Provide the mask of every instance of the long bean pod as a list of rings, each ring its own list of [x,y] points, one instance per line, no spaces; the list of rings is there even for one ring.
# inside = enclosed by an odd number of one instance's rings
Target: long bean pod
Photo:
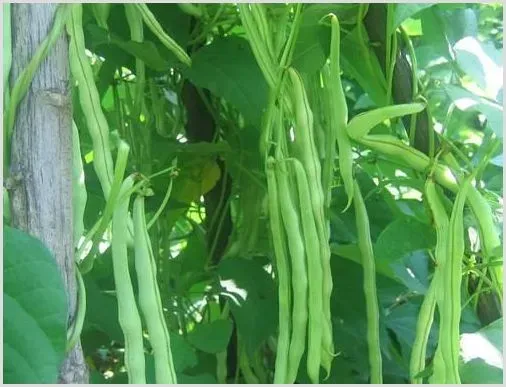
[[[143,21],[142,15],[136,9],[134,4],[124,3],[126,18],[130,29],[130,33],[132,41],[143,43],[144,40]],[[145,65],[143,60],[136,57],[135,67],[136,69],[136,83],[135,87],[136,91],[134,101],[134,106],[135,110],[133,115],[136,120],[138,119],[144,104],[145,75]]]
[[[437,264],[432,281],[422,303],[417,322],[415,339],[413,344],[410,362],[410,375],[411,383],[416,384],[422,383],[422,378],[416,376],[425,369],[425,365],[427,344],[431,327],[433,322],[436,304],[436,302],[439,306],[440,312],[446,308],[444,304],[443,295],[442,283],[445,279],[440,275],[446,262],[447,244],[449,220],[442,202],[437,191],[432,177],[429,177],[425,186],[425,196],[433,217],[437,236],[437,240],[435,252],[435,256]],[[435,372],[445,372],[445,366],[438,355],[434,360],[434,366]],[[445,345],[446,338],[442,338],[439,345]]]
[[[371,110],[354,116],[349,122],[347,128],[347,133],[352,139],[357,140],[368,134],[372,128],[386,120],[405,115],[417,113],[423,110],[427,106],[423,103],[415,102],[417,103],[411,103],[387,106]]]
[[[276,271],[278,282],[279,308],[279,330],[275,365],[274,384],[284,384],[287,382],[288,362],[290,350],[291,315],[290,316],[291,306],[290,267],[286,243],[286,236],[283,228],[278,198],[278,188],[274,168],[275,159],[271,158],[267,160],[266,169],[268,192],[269,218],[276,265]]]
[[[304,244],[301,238],[302,232],[300,228],[300,223],[296,205],[293,200],[288,177],[281,168],[276,168],[276,180],[279,188],[278,193],[278,199],[285,231],[287,238],[290,255],[292,271],[293,304],[292,315],[292,330],[286,383],[290,384],[295,381],[298,371],[300,362],[305,349],[306,333],[308,318],[308,281],[306,265],[306,255]]]
[[[313,383],[318,383],[321,360],[322,332],[325,326],[322,323],[322,316],[324,318],[321,286],[323,277],[321,261],[318,258],[320,252],[319,239],[316,228],[314,216],[311,206],[311,200],[309,190],[309,185],[307,177],[303,167],[299,160],[293,159],[293,165],[299,200],[299,205],[303,235],[306,251],[306,261],[308,276],[309,277],[308,286],[309,295],[308,300],[309,323],[308,336],[307,367],[308,376]]]
[[[82,4],[72,4],[72,8],[70,17],[67,23],[67,32],[70,37],[69,48],[69,58],[70,68],[72,75],[78,84],[79,100],[85,113],[85,119],[93,144],[93,165],[101,185],[106,200],[109,196],[113,179],[113,164],[109,141],[109,126],[101,107],[99,93],[94,81],[93,72],[88,59],[85,53],[84,36],[82,22]]]
[[[464,237],[463,210],[471,179],[474,175],[470,175],[463,181],[460,189],[457,194],[450,219],[446,254],[447,258],[442,270],[443,281],[440,288],[444,302],[443,308],[440,310],[441,316],[439,340],[447,345],[438,345],[436,351],[434,373],[430,379],[431,383],[460,384],[459,365],[460,340],[461,294],[462,272],[462,265],[464,254]],[[443,373],[442,366],[438,366],[444,362],[445,366]]]
[[[332,35],[331,40],[329,72],[324,71],[323,74],[326,75],[327,80],[326,84],[331,104],[330,109],[330,124],[338,145],[339,151],[339,168],[348,200],[346,205],[344,211],[351,205],[353,198],[353,173],[352,169],[353,163],[352,149],[350,140],[347,134],[348,111],[344,92],[341,81],[340,68],[340,28],[338,20],[336,16],[331,13],[331,27]],[[333,173],[331,169],[332,164],[326,164],[327,171],[323,175],[327,177]],[[332,141],[331,146],[334,147],[334,138],[330,138],[328,142]],[[330,195],[330,191],[325,194]]]
[[[125,365],[128,375],[129,383],[140,384],[146,384],[144,350],[142,325],[135,298],[128,266],[128,257],[126,236],[127,232],[128,210],[130,199],[130,194],[126,199],[119,203],[113,213],[112,228],[112,255],[113,271],[116,290],[116,295],[118,302],[118,317],[125,341]],[[120,193],[122,195],[126,193],[133,187],[134,179],[132,175],[127,177],[121,186]]]
[[[158,38],[165,47],[170,51],[183,63],[188,66],[191,66],[191,59],[183,48],[176,43],[164,30],[153,14],[149,9],[146,3],[130,3],[135,7],[142,17],[146,25]]]
[[[379,332],[379,314],[378,299],[376,289],[376,279],[375,264],[370,232],[369,219],[359,185],[355,179],[354,194],[354,201],[358,240],[359,247],[362,259],[362,263],[364,274],[363,285],[366,303],[367,327],[367,337],[369,357],[370,373],[370,384],[382,384],[382,362]]]
[[[157,383],[173,384],[177,383],[170,345],[170,339],[163,311],[158,287],[156,277],[156,266],[146,225],[144,201],[144,196],[138,195],[134,201],[133,210],[134,231],[135,263],[139,293],[139,302],[141,310],[147,325],[150,343],[153,349],[155,362],[155,377]]]
[[[319,247],[319,257],[323,271],[322,286],[323,308],[324,323],[322,324],[324,329],[322,347],[323,353],[334,353],[331,326],[330,300],[333,286],[330,265],[329,231],[326,225],[324,209],[324,194],[321,182],[321,166],[319,161],[313,134],[313,119],[302,80],[296,70],[289,68],[288,72],[292,85],[292,104],[295,115],[295,124],[294,128],[295,138],[293,145],[295,157],[301,161],[310,182],[310,198],[318,235]],[[329,356],[322,357],[325,361],[324,366],[328,373],[330,369]]]
[[[409,146],[397,138],[390,135],[367,135],[361,138],[357,138],[356,141],[413,169],[419,172],[424,172],[430,167],[431,163],[430,158],[421,152]],[[467,200],[478,224],[480,237],[483,242],[483,248],[487,259],[492,258],[496,250],[501,246],[500,239],[495,226],[491,209],[485,198],[481,194],[476,187],[470,185]],[[438,163],[434,170],[434,178],[437,183],[455,193],[459,191],[459,185],[453,171],[446,164]],[[502,297],[502,274],[503,270],[502,265],[494,266],[493,272],[496,282],[501,285],[498,294]]]

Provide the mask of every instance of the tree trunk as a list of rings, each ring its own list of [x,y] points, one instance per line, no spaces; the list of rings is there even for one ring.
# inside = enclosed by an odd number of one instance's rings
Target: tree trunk
[[[73,321],[76,306],[77,288],[73,261],[72,220],[72,159],[71,154],[72,134],[71,127],[72,113],[69,89],[68,43],[65,34],[63,33],[37,71],[26,96],[19,105],[12,139],[11,156],[11,176],[16,180],[11,192],[11,208],[13,225],[40,239],[52,252],[60,269],[68,295],[69,309],[68,322]],[[40,43],[46,36],[52,26],[57,4],[12,4],[12,43],[13,55],[11,77],[11,85],[32,57]],[[68,354],[61,367],[59,377],[59,383],[88,383],[88,373],[80,342]]]

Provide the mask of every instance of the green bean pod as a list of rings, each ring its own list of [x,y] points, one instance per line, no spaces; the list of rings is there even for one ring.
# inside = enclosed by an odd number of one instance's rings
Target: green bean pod
[[[427,202],[433,215],[437,236],[437,242],[435,252],[437,264],[432,281],[424,298],[419,314],[417,322],[415,339],[412,348],[410,360],[410,378],[412,384],[420,384],[423,382],[422,378],[415,376],[425,370],[426,351],[430,330],[433,322],[436,304],[438,302],[440,310],[444,310],[443,289],[441,289],[441,281],[444,280],[441,276],[441,271],[445,264],[449,221],[442,202],[436,190],[435,184],[430,176],[425,186],[425,194]],[[434,358],[434,368],[438,372],[444,371],[445,367],[444,362],[440,362],[440,357]],[[444,340],[439,342],[444,345]]]
[[[110,13],[111,5],[111,3],[90,3],[91,9],[92,7],[92,12],[94,17],[97,22],[98,26],[104,29],[108,30],[108,24],[107,24]]]
[[[130,30],[130,34],[132,41],[139,42],[144,42],[143,21],[141,14],[138,12],[133,3],[124,3],[126,17]],[[137,120],[143,108],[144,101],[145,75],[145,65],[143,59],[136,58],[136,93],[134,101],[135,112],[134,116]]]
[[[460,339],[461,297],[462,271],[462,266],[465,245],[464,237],[463,211],[466,198],[470,185],[470,181],[473,176],[472,174],[463,180],[460,190],[457,194],[450,219],[448,236],[447,251],[447,262],[445,262],[442,272],[443,281],[442,286],[444,301],[444,309],[440,310],[441,317],[439,340],[447,340],[448,346],[439,345],[436,351],[434,363],[439,355],[443,359],[446,366],[445,375],[441,375],[436,367],[430,381],[435,383],[460,384],[459,365]]]
[[[71,326],[67,331],[67,342],[65,352],[68,353],[75,345],[80,338],[84,324],[86,313],[86,290],[84,282],[81,274],[76,264],[75,263],[75,268],[76,276],[78,287],[78,297],[76,309],[76,313],[74,317],[74,320]]]
[[[102,188],[105,198],[108,199],[113,178],[113,162],[109,142],[109,127],[105,116],[102,110],[100,102],[100,97],[95,83],[91,66],[85,53],[84,36],[82,22],[82,4],[73,4],[70,18],[67,23],[67,31],[70,37],[69,50],[69,56],[70,68],[72,75],[78,84],[79,100],[85,113],[85,117],[89,132],[92,139],[94,160],[93,164]]]
[[[408,104],[403,104],[387,106],[371,110],[354,116],[347,125],[347,133],[352,139],[357,140],[363,137],[369,133],[371,129],[380,124],[385,120],[410,114],[418,113],[424,109],[426,105],[422,103],[410,103]]]
[[[144,201],[144,196],[138,195],[134,201],[133,210],[134,235],[135,257],[135,264],[139,293],[138,297],[141,310],[147,325],[150,342],[154,352],[155,368],[155,375],[156,383],[176,384],[177,381],[171,353],[169,332],[167,328],[156,278],[156,266],[146,225]]]
[[[327,93],[329,93],[330,107],[330,124],[337,140],[339,151],[339,165],[340,171],[348,201],[343,211],[347,210],[351,204],[353,199],[353,158],[351,144],[350,140],[347,134],[348,111],[344,92],[341,81],[340,68],[340,28],[338,20],[336,16],[331,13],[331,29],[332,33],[330,53],[330,63],[329,70],[322,73],[326,76]],[[332,170],[328,170],[324,175],[332,174]],[[330,145],[334,148],[334,142]],[[330,195],[329,191],[326,195]]]
[[[265,11],[265,5],[260,3],[250,3],[251,10],[251,14],[255,23],[259,27],[258,31],[260,34],[261,39],[271,60],[271,63],[275,63],[276,57],[276,53],[274,49],[273,34],[269,25]]]
[[[72,121],[72,188],[73,227],[73,244],[76,248],[84,231],[84,214],[87,201],[87,193],[85,183],[85,177],[82,160],[80,146],[79,133],[76,125],[74,121]]]
[[[116,207],[113,214],[112,227],[112,255],[113,271],[116,290],[116,295],[118,302],[118,317],[125,341],[125,365],[128,375],[129,383],[142,384],[146,384],[143,334],[142,325],[135,298],[130,276],[128,264],[128,257],[126,236],[127,231],[128,210],[130,199],[129,195],[125,200],[121,201]],[[129,191],[133,187],[134,179],[132,175],[127,177],[121,186],[120,193],[122,195]]]
[[[279,330],[275,363],[274,384],[283,384],[287,383],[288,362],[290,347],[291,318],[290,314],[291,308],[290,267],[286,243],[286,237],[282,222],[278,196],[278,190],[274,168],[274,160],[272,157],[267,160],[266,170],[268,193],[269,217],[270,226],[276,262],[276,272],[278,281],[279,313]]]
[[[295,173],[295,179],[297,187],[302,228],[306,252],[306,262],[309,280],[308,282],[309,288],[308,307],[309,317],[308,340],[307,363],[307,372],[310,379],[313,383],[318,383],[319,379],[319,372],[321,361],[322,332],[324,327],[322,321],[322,317],[324,317],[321,287],[323,273],[321,262],[318,258],[320,253],[319,248],[319,241],[314,216],[312,211],[308,180],[302,164],[295,158],[292,163]]]
[[[421,152],[409,146],[397,138],[390,135],[367,135],[356,140],[356,141],[373,149],[381,154],[386,155],[419,172],[424,172],[430,167],[431,163],[430,158]],[[495,227],[491,209],[485,198],[481,194],[476,187],[470,186],[467,198],[470,207],[478,223],[480,238],[483,242],[483,248],[486,257],[491,257],[496,249],[501,246],[500,239]],[[455,193],[459,191],[459,185],[452,170],[447,166],[438,162],[434,171],[434,178],[437,183]],[[502,275],[503,270],[502,265],[493,267],[492,272],[497,283],[501,285],[501,288],[498,293],[502,299]]]
[[[202,16],[202,11],[200,7],[199,9],[199,5],[194,4],[190,3],[179,3],[177,4],[180,9],[187,14],[197,18],[201,18]]]
[[[360,188],[355,179],[354,194],[354,201],[358,241],[361,256],[364,275],[363,285],[366,303],[367,327],[367,336],[371,382],[371,384],[382,384],[382,363],[379,330],[379,314],[378,299],[376,291],[376,279],[375,264],[370,232],[369,220],[367,212]]]
[[[280,206],[283,224],[288,243],[291,261],[293,298],[292,321],[292,333],[291,337],[286,384],[292,384],[296,379],[301,359],[305,349],[307,323],[308,319],[308,280],[305,260],[306,255],[304,244],[301,238],[302,233],[296,206],[292,197],[292,191],[286,172],[277,166],[275,170],[276,179],[279,187],[278,194],[278,201]]]
[[[254,17],[253,16],[253,12],[251,8],[251,4],[243,3],[238,3],[239,14],[243,26],[246,32],[251,48],[259,66],[271,90],[276,88],[277,75],[277,71],[267,49],[266,48],[262,39],[262,35]]]
[[[289,68],[288,73],[292,83],[292,105],[294,106],[295,120],[295,140],[293,144],[296,158],[301,161],[309,181],[311,181],[310,187],[310,195],[312,208],[317,230],[320,249],[319,250],[319,257],[323,272],[322,285],[323,311],[325,319],[328,323],[323,324],[324,333],[322,337],[326,340],[322,343],[322,350],[330,354],[334,352],[332,339],[331,324],[330,302],[333,284],[330,266],[330,257],[329,232],[325,218],[324,209],[324,194],[321,182],[321,168],[316,149],[313,133],[313,117],[310,109],[302,80],[299,75],[293,68]],[[329,357],[325,355],[326,362],[323,364],[328,373],[330,370]]]
[[[158,38],[165,47],[170,51],[183,63],[187,66],[191,66],[191,59],[183,48],[178,45],[163,29],[163,28],[157,20],[153,13],[149,9],[146,3],[131,3],[137,10],[141,15],[146,25]]]

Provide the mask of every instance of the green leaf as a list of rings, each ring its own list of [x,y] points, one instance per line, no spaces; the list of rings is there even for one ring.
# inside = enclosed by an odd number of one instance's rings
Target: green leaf
[[[454,47],[457,63],[464,72],[485,92],[487,97],[497,102],[498,93],[503,86],[502,78],[503,68],[501,61],[501,55],[491,42],[483,43],[473,37],[465,37],[457,42]]]
[[[501,318],[476,332],[462,334],[460,340],[461,354],[463,361],[460,365],[461,378],[463,383],[496,384],[501,384],[503,376],[503,319]]]
[[[460,110],[466,111],[468,110],[481,112],[486,116],[487,122],[490,127],[499,138],[503,139],[503,109],[502,105],[497,104],[485,98],[478,96],[467,90],[455,85],[446,85],[445,90],[450,98]]]
[[[331,253],[347,259],[361,265],[361,257],[360,250],[357,244],[341,245],[335,244],[331,244]],[[398,282],[403,283],[398,277],[392,269],[386,262],[382,261],[377,261],[375,267],[377,272]]]
[[[459,371],[462,384],[475,384],[479,385],[488,384],[492,384],[501,385],[503,382],[503,368],[496,367],[489,364],[484,359],[472,359],[464,365],[460,365]]]
[[[187,338],[190,344],[191,344],[196,348],[204,352],[211,353],[217,353],[225,351],[227,347],[232,333],[233,325],[231,321],[227,319],[221,319],[208,323],[203,323],[196,325],[195,329],[188,334]]]
[[[4,342],[3,346],[4,360],[4,383],[56,383],[59,368],[65,354],[67,318],[67,297],[59,269],[50,251],[37,239],[19,230],[4,226],[4,321]]]
[[[170,336],[170,344],[173,357],[174,367],[177,373],[179,373],[189,368],[193,367],[197,365],[197,356],[195,351],[185,338],[178,334],[171,331]]]
[[[432,60],[440,56],[451,62],[453,60],[450,51],[450,45],[444,27],[444,23],[438,8],[436,7],[426,8],[420,15],[422,23],[423,34],[420,39],[420,46],[429,46],[434,53]]]
[[[191,24],[191,17],[180,9],[179,4],[157,3],[149,3],[148,7],[165,31],[182,47],[187,47],[190,38]],[[158,40],[150,38],[150,36],[154,36],[148,28],[144,28],[145,34],[145,38],[154,41]]]
[[[367,38],[367,32],[361,23],[359,26],[354,28],[351,32],[341,39],[341,58],[343,71],[355,79],[363,89],[376,104],[378,106],[384,106],[386,103],[386,81],[377,57],[371,48],[368,41],[366,42],[360,39],[359,32],[360,27],[363,37]]]
[[[103,292],[98,286],[93,277],[94,271],[92,274],[84,277],[85,287],[86,285],[87,310],[84,329],[86,330],[94,328],[107,334],[111,341],[124,342],[124,337],[118,319],[118,307],[116,298],[110,294]],[[97,266],[98,268],[102,268],[101,261]],[[112,276],[112,271],[107,272]]]
[[[292,64],[299,72],[310,74],[320,70],[329,55],[330,47],[330,29],[319,23],[321,19],[330,13],[335,14],[338,18],[341,25],[346,24],[352,24],[356,23],[359,4],[313,4],[306,7],[301,16],[301,23],[300,28],[294,49]]]
[[[397,4],[395,8],[393,27],[395,29],[399,27],[405,20],[415,15],[422,10],[426,8],[431,7],[434,3],[430,3],[416,4],[409,3],[405,4]]]
[[[274,281],[257,260],[250,260],[235,258],[222,261],[218,268],[222,289],[222,294],[229,299],[230,309],[235,319],[237,330],[243,339],[248,355],[252,356],[264,340],[275,333],[278,321],[277,298]]]
[[[414,290],[424,292],[424,286],[420,287],[414,273],[415,268],[412,263],[422,264],[420,259],[410,259],[410,255],[419,250],[425,250],[434,247],[436,240],[434,231],[430,226],[411,217],[405,217],[394,220],[391,224],[387,226],[379,236],[374,247],[375,256],[378,263],[389,264],[394,270],[401,281]],[[407,259],[407,261],[402,260]]]
[[[196,86],[208,89],[216,96],[224,98],[238,109],[249,123],[256,125],[261,124],[262,112],[267,102],[268,91],[267,84],[258,66],[247,40],[234,36],[220,38],[196,52],[192,57],[192,65],[185,73]]]
[[[171,63],[159,53],[158,46],[151,41],[146,40],[142,42],[128,41],[123,41],[116,38],[111,38],[111,42],[137,58],[142,60],[146,65],[156,71],[162,72],[169,70]]]

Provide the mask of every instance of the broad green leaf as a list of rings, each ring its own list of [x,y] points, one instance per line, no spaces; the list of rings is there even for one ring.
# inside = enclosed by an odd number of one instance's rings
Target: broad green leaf
[[[445,23],[445,29],[451,42],[454,43],[465,37],[478,37],[478,29],[477,10],[470,8],[464,8],[462,9],[447,10],[442,12]]]
[[[410,217],[404,217],[395,220],[388,226],[383,231],[379,236],[374,246],[374,250],[377,262],[383,262],[386,264],[390,264],[395,271],[400,270],[399,266],[400,262],[406,266],[402,270],[402,274],[398,274],[400,280],[406,283],[410,277],[414,280],[407,283],[408,287],[414,286],[418,290],[424,291],[417,284],[418,281],[413,273],[413,267],[407,262],[402,261],[417,250],[423,250],[435,247],[436,238],[434,230],[428,225]],[[421,260],[413,260],[416,262]]]
[[[463,334],[460,339],[461,353],[463,360],[459,369],[463,383],[494,384],[501,384],[503,379],[503,319],[501,318],[476,332]]]
[[[198,364],[198,360],[195,351],[185,338],[178,334],[170,331],[170,344],[173,362],[177,377],[178,384],[182,384],[185,377],[183,371],[196,366]],[[145,355],[146,373],[146,380],[148,384],[155,384],[155,363],[153,354],[150,353]]]
[[[342,257],[361,265],[361,256],[359,247],[355,244],[343,245],[331,244],[331,253],[340,257]],[[397,276],[393,270],[389,265],[382,261],[378,261],[376,264],[376,271],[381,274],[394,280],[400,283],[403,283]]]
[[[431,7],[434,3],[429,3],[417,4],[409,3],[403,4],[401,3],[396,5],[395,10],[393,26],[394,29],[399,27],[405,20],[416,15],[417,13],[426,8]]]
[[[300,72],[310,74],[319,71],[327,59],[330,49],[330,29],[319,23],[321,19],[330,13],[335,14],[338,18],[341,25],[352,24],[356,23],[359,4],[311,4],[306,7],[303,12],[299,33],[295,44],[292,62],[293,66]]]
[[[276,290],[273,280],[258,261],[235,258],[222,261],[218,268],[222,289],[222,293],[229,301],[231,312],[235,319],[238,332],[243,339],[248,355],[252,356],[264,340],[275,333],[278,321],[277,300]]]
[[[363,89],[376,104],[378,106],[384,106],[386,102],[386,81],[377,57],[371,48],[369,42],[361,40],[359,36],[359,28],[361,29],[363,38],[367,39],[367,32],[361,23],[360,27],[355,27],[351,32],[341,39],[341,54],[342,68],[345,74],[348,74],[357,81]]]
[[[109,51],[111,45],[115,46],[132,56],[140,59],[149,67],[156,71],[167,71],[173,63],[161,54],[160,51],[162,46],[156,44],[152,41],[146,39],[142,42],[137,42],[129,40],[124,40],[118,35],[109,32],[93,24],[89,24],[86,29],[92,40],[93,45],[99,53],[104,54],[106,58],[106,63],[109,62],[116,64],[114,60],[111,59],[107,49],[109,46]],[[134,71],[136,67],[129,67]],[[114,70],[117,68],[114,65]],[[113,66],[111,63],[109,66]]]
[[[445,90],[450,98],[460,110],[467,111],[467,110],[476,111],[484,114],[487,118],[487,122],[490,127],[499,138],[503,139],[503,109],[502,105],[497,104],[485,98],[478,96],[467,90],[455,85],[446,85]]]
[[[409,36],[421,36],[423,32],[422,31],[421,21],[418,19],[408,18],[402,23],[402,27],[406,32]]]
[[[219,319],[209,323],[200,323],[188,334],[187,339],[194,347],[204,352],[211,353],[217,353],[225,351],[228,345],[232,332],[233,326],[231,321],[227,319]]]
[[[185,73],[196,86],[210,90],[214,95],[225,99],[239,110],[250,124],[257,125],[261,124],[262,112],[267,102],[268,89],[267,84],[257,64],[247,40],[234,36],[224,38],[219,38],[196,52],[192,57],[192,65]]]
[[[112,295],[102,291],[98,286],[93,277],[95,273],[95,269],[91,274],[84,277],[85,285],[86,286],[87,310],[85,321],[84,330],[96,329],[105,333],[109,338],[109,340],[124,343],[124,338],[123,333],[119,324],[118,317],[118,307],[116,298]],[[104,267],[97,262],[97,269]],[[110,270],[108,272],[112,277],[112,271]]]
[[[193,367],[197,365],[197,357],[195,351],[185,338],[174,332],[170,332],[170,344],[173,357],[174,367],[177,373],[182,372],[187,369]]]
[[[4,302],[4,341],[3,345],[4,363],[4,383],[56,383],[59,369],[65,354],[67,319],[67,298],[59,269],[54,258],[49,250],[37,239],[19,230],[4,225],[3,237],[4,241]]]
[[[141,59],[146,65],[154,70],[159,72],[168,71],[172,63],[162,56],[158,50],[159,46],[155,45],[152,41],[145,40],[144,42],[124,41],[117,39],[111,39],[111,43],[116,45],[137,58]]]
[[[449,61],[452,61],[452,55],[450,51],[450,45],[444,27],[444,23],[439,10],[437,7],[431,7],[424,10],[420,14],[422,25],[423,34],[420,39],[420,46],[429,46],[434,53],[433,60],[435,60],[439,57],[442,57]]]
[[[503,67],[501,61],[502,56],[490,42],[486,44],[473,37],[465,37],[457,42],[454,47],[457,63],[464,72],[473,79],[476,84],[485,92],[487,98],[497,101],[498,92],[503,88]]]
[[[149,3],[148,7],[165,31],[182,47],[187,47],[190,38],[191,24],[191,17],[180,9],[179,4],[157,3]],[[155,41],[157,40],[148,38],[153,35],[146,26],[144,29],[146,39]]]

